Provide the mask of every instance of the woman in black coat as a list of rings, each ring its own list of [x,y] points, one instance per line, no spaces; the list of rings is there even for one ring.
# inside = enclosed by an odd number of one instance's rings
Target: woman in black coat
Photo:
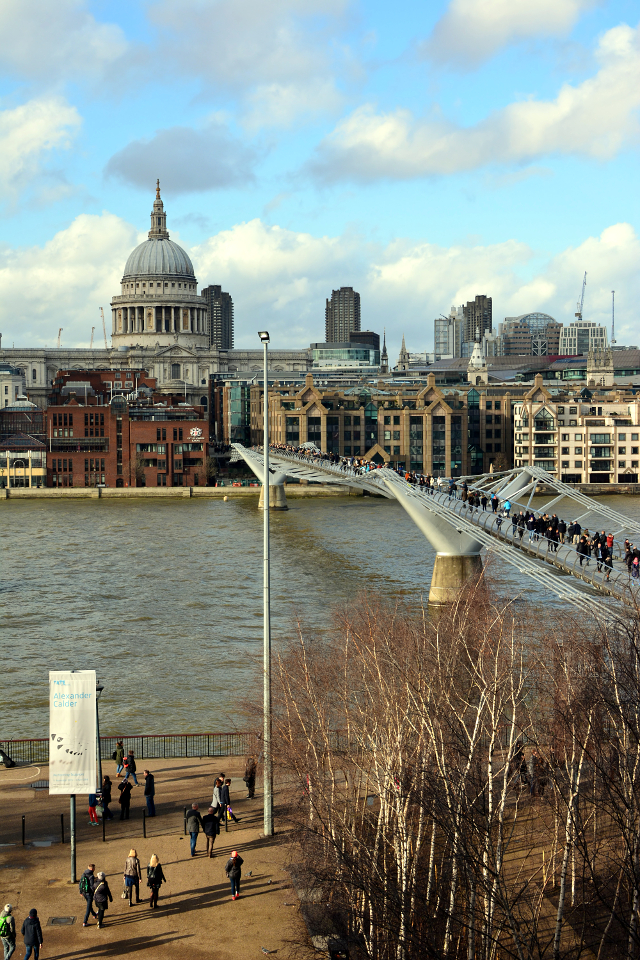
[[[103,818],[109,819],[113,819],[113,815],[109,808],[109,806],[112,801],[112,782],[109,776],[105,775],[103,779],[101,797],[102,795],[103,814]]]
[[[104,914],[108,907],[109,902],[113,902],[112,895],[107,881],[104,872],[97,873],[97,882],[94,888],[93,894],[94,898],[94,902],[97,909],[97,926],[101,929],[104,925]]]
[[[130,805],[132,789],[131,783],[127,780],[123,780],[118,786],[120,793],[119,803],[121,807],[120,820],[129,819],[130,811]]]
[[[26,948],[25,960],[33,955],[36,960],[38,960],[40,947],[43,943],[43,937],[41,928],[36,909],[31,909],[28,917],[24,921],[21,930]]]

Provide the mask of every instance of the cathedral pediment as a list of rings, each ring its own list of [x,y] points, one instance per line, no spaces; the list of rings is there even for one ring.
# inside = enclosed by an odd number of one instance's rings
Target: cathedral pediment
[[[160,359],[173,359],[177,360],[183,358],[197,360],[198,356],[196,350],[179,344],[173,344],[165,346],[159,347],[156,351],[154,356]]]

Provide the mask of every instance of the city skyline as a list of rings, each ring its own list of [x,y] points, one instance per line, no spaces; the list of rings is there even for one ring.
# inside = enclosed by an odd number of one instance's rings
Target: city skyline
[[[190,254],[201,288],[217,284],[234,299],[236,347],[253,347],[258,325],[267,325],[279,347],[299,348],[322,338],[326,292],[349,284],[362,296],[362,327],[386,332],[390,358],[397,356],[404,332],[409,350],[433,350],[433,319],[484,292],[493,299],[493,324],[532,311],[546,312],[565,325],[573,321],[583,273],[588,275],[583,319],[611,326],[611,290],[615,289],[617,343],[636,343],[637,264],[640,260],[638,198],[630,187],[636,172],[640,67],[637,9],[623,0],[601,7],[587,0],[559,0],[551,6],[452,0],[424,7],[407,2],[399,12],[337,0],[312,0],[301,16],[292,0],[265,9],[253,0],[184,3],[178,11],[168,0],[104,6],[88,0],[63,0],[53,9],[42,0],[3,4],[0,27],[0,128],[5,148],[0,170],[3,200],[0,252],[0,327],[4,346],[53,346],[61,326],[63,345],[85,346],[120,284],[125,258],[146,233],[149,195],[158,176],[171,212],[171,237]],[[213,47],[207,38],[223,34],[226,41]],[[172,69],[157,71],[159,58]]]

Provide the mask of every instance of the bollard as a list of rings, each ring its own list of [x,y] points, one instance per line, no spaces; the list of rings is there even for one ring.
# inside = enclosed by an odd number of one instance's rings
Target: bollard
[[[25,816],[22,816],[22,845],[25,846],[25,827],[26,829],[25,822]]]
[[[143,810],[143,838],[147,839],[146,838],[146,810]]]
[[[106,808],[103,809],[102,822],[102,841],[106,843],[106,821],[105,812]]]
[[[61,841],[63,845],[65,843],[64,824],[64,813],[60,813],[61,835]]]
[[[186,837],[187,831],[187,807],[184,807],[184,834]]]

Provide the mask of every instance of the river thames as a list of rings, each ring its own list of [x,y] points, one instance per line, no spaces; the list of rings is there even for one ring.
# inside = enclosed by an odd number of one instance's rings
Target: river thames
[[[232,730],[247,727],[238,704],[261,690],[262,616],[262,516],[253,497],[231,500],[9,501],[2,504],[3,555],[0,585],[3,691],[0,706],[0,739],[48,736],[48,670],[53,669],[95,669],[105,689],[100,701],[102,733],[173,733]],[[310,636],[330,627],[333,608],[367,589],[392,602],[399,599],[417,609],[428,593],[435,551],[396,502],[354,496],[311,499],[290,499],[290,511],[271,514],[272,584],[272,630],[274,646],[294,633],[298,616]],[[525,596],[541,608],[559,602],[506,564],[494,560],[493,571],[504,597]],[[640,521],[640,498],[612,496],[597,501]]]

